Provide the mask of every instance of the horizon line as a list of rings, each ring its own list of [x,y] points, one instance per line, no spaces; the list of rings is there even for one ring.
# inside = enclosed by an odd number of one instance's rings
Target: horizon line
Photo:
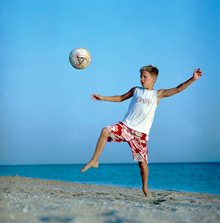
[[[43,164],[0,164],[0,168],[2,166],[32,166],[49,165],[47,166],[52,165],[50,166],[57,165],[85,165],[86,163],[57,163],[53,163],[49,164],[45,163]],[[152,165],[159,164],[215,164],[220,163],[220,161],[202,161],[194,162],[190,161],[192,162],[151,162],[147,164],[149,165],[154,164]],[[135,165],[138,164],[133,162],[127,163],[115,163],[109,162],[111,163],[99,163],[99,165],[127,165],[125,164],[133,165],[131,164]]]

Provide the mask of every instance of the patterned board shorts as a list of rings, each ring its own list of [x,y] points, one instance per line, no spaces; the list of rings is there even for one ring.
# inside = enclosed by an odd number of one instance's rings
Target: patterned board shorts
[[[147,141],[149,140],[149,136],[148,138],[147,134],[136,131],[126,126],[124,123],[120,122],[119,123],[119,124],[108,126],[106,128],[111,134],[109,138],[108,137],[108,142],[113,142],[111,141],[118,142],[126,142],[128,143],[132,150],[133,159],[136,161],[140,162],[144,162],[148,163],[148,156]]]

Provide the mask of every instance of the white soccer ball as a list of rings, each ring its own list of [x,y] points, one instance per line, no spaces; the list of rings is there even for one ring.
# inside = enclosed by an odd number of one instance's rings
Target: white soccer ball
[[[71,51],[69,56],[69,60],[72,66],[77,69],[83,69],[87,68],[90,64],[91,60],[91,56],[89,52],[89,51],[84,48],[77,48]]]

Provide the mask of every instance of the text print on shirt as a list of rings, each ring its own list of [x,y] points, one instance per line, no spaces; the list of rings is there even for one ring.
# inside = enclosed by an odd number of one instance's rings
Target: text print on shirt
[[[148,98],[145,98],[145,99],[141,97],[137,97],[135,102],[138,103],[139,102],[144,104],[148,104],[148,105],[152,104],[152,100]]]

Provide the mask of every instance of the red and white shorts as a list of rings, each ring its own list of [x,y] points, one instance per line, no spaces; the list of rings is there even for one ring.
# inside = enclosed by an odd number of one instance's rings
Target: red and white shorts
[[[140,162],[144,162],[148,163],[148,155],[147,142],[149,139],[147,135],[147,134],[140,132],[134,130],[126,126],[124,123],[120,122],[119,123],[119,124],[108,126],[106,128],[111,134],[109,138],[108,137],[108,142],[113,142],[111,141],[118,142],[126,142],[128,143],[132,150],[133,159],[136,161]]]

